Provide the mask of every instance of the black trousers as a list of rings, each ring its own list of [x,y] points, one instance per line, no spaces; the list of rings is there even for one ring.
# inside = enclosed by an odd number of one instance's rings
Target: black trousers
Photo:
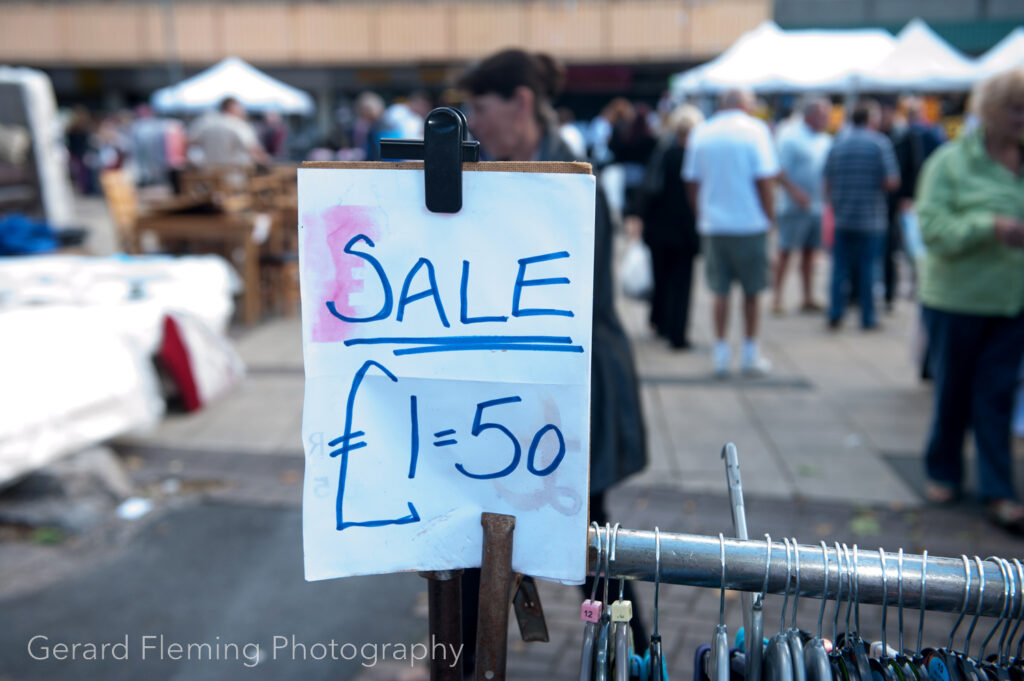
[[[1024,313],[1012,318],[952,313],[925,307],[924,317],[928,335],[928,359],[935,384],[933,419],[926,452],[926,472],[931,480],[959,489],[963,481],[963,446],[967,428],[973,430],[977,451],[978,485],[977,496],[984,500],[1015,498],[1012,469],[1011,424],[1018,373],[1024,351]]]
[[[650,320],[652,326],[676,348],[689,346],[688,332],[694,257],[692,250],[676,246],[664,246],[658,245],[651,248],[654,285],[651,303]]]
[[[468,678],[474,669],[476,647],[479,601],[480,569],[467,569],[463,571],[462,584],[462,611],[464,654],[464,675]],[[625,580],[623,597],[632,602],[633,616],[631,623],[637,653],[643,655],[649,645],[649,637],[631,581]],[[610,522],[605,506],[605,493],[590,495],[590,519],[603,527],[606,522]],[[588,578],[580,588],[585,595],[580,600],[590,598],[594,578]],[[613,581],[609,585],[609,600],[613,601],[618,598],[618,583]],[[602,597],[603,589],[599,589],[598,600]],[[583,624],[581,620],[579,629],[582,636]]]

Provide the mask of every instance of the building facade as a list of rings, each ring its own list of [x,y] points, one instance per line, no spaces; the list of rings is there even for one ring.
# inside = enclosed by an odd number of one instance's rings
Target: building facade
[[[581,93],[657,95],[670,73],[718,54],[744,32],[771,18],[771,0],[371,0],[258,2],[254,0],[207,2],[183,0],[117,1],[85,0],[58,2],[0,2],[0,62],[41,67],[52,75],[59,97],[85,97],[111,92],[130,101],[228,56],[237,56],[280,78],[321,97],[368,88],[398,92],[415,87],[441,88],[454,70],[501,47],[514,46],[551,53],[570,65],[570,87]]]

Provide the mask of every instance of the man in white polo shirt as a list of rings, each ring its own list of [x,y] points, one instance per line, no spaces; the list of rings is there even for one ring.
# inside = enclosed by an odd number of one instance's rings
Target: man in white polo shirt
[[[773,182],[779,171],[779,165],[770,131],[764,123],[750,115],[754,102],[753,93],[743,90],[730,90],[721,95],[718,112],[691,132],[682,171],[691,203],[695,207],[702,245],[707,283],[713,294],[713,324],[716,341],[713,350],[713,367],[716,375],[725,376],[731,368],[731,351],[727,341],[730,287],[737,280],[743,291],[744,342],[740,369],[748,375],[762,375],[770,371],[771,364],[760,352],[757,340],[759,321],[759,294],[768,286],[768,258],[767,233],[771,226],[769,216],[773,215]]]

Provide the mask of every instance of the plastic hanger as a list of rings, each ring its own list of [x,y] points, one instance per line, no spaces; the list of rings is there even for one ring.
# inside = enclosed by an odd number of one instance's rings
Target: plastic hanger
[[[598,681],[608,681],[608,670],[610,659],[610,641],[611,629],[610,608],[604,607],[598,627],[598,633],[595,656],[594,678]],[[610,524],[606,523],[605,528],[606,543],[603,594],[603,603],[608,603],[608,596],[612,532]]]
[[[764,656],[765,676],[766,681],[794,681],[793,661],[785,630],[785,603],[783,607],[782,629],[770,639]],[[785,595],[788,599],[789,580],[791,568],[790,557],[787,553],[787,575]],[[771,545],[770,536],[766,535],[767,541],[770,549]]]
[[[924,681],[914,667],[912,659],[906,653],[906,646],[903,639],[903,549],[899,549],[898,561],[896,565],[896,610],[899,616],[899,643],[896,649],[896,664],[903,674],[903,678],[907,681]],[[920,627],[917,634],[921,635]]]
[[[632,617],[632,603],[624,598],[624,591],[625,579],[620,575],[618,599],[611,604],[610,610],[614,640],[614,652],[613,659],[616,681],[623,681],[629,678],[629,667],[633,649],[632,632],[630,621]],[[615,524],[611,542],[610,561],[615,562],[619,523]]]
[[[595,521],[590,524],[594,530],[597,543],[597,569],[592,585],[590,598],[585,600],[581,608],[581,618],[585,621],[580,662],[580,681],[591,681],[594,669],[595,648],[598,625],[603,608],[603,603],[596,600],[597,591],[600,580],[603,554],[600,530],[600,525]]]
[[[843,632],[836,635],[832,658],[834,666],[838,669],[843,678],[853,681],[859,681],[859,673],[853,647],[854,638],[851,633],[851,615],[854,610],[856,599],[859,593],[855,594],[855,575],[859,582],[859,575],[848,547],[844,542],[841,554],[837,550],[837,557],[841,555],[845,570],[847,587],[847,601]]]
[[[979,585],[977,602],[974,615],[967,633],[962,654],[956,656],[960,671],[967,681],[986,681],[986,678],[982,675],[970,653],[970,644],[977,624],[980,617],[983,603],[986,580],[983,562],[977,555],[973,559],[978,569],[979,575],[978,579]]]
[[[1011,589],[1011,583],[1006,564],[999,557],[993,556],[985,558],[985,562],[991,561],[995,562],[1000,569],[1003,580],[1003,598],[999,616],[995,624],[989,633],[983,640],[978,658],[982,662],[987,661],[985,654],[989,644],[999,628],[1007,618],[1011,601],[1015,596],[1015,585]]]
[[[870,659],[871,669],[874,676],[880,674],[886,681],[904,681],[902,674],[888,653],[889,649],[887,635],[888,589],[888,581],[885,549],[878,548],[882,585],[882,594],[881,635],[882,651],[880,657]]]
[[[922,557],[920,588],[919,619],[916,642],[916,646],[910,658],[911,669],[918,681],[930,681],[923,653],[922,644],[927,598],[927,573],[928,551],[924,549]]]
[[[726,562],[725,558],[724,535],[719,533],[721,559],[721,581],[719,622],[716,626],[712,640],[710,663],[710,681],[730,681],[728,632],[725,622]]]
[[[1016,568],[1018,582],[1020,585],[1021,601],[1015,625],[1011,632],[1007,646],[1007,655],[1009,655],[1012,649],[1013,642],[1024,618],[1024,567],[1018,559],[1014,558],[1013,562]],[[1009,660],[1011,671],[1011,676],[1013,676],[1013,668],[1018,667],[1021,662],[1021,649],[1019,644],[1015,656]],[[1024,636],[1019,643],[1024,644]]]
[[[1009,652],[1007,644],[1011,624],[1015,621],[1019,621],[1019,606],[1014,611],[1014,604],[1024,601],[1024,585],[1019,584],[1017,580],[1017,574],[1010,562],[1003,559],[999,559],[1005,567],[1010,583],[1011,594],[1010,605],[1004,627],[999,641],[998,660],[999,665],[1008,669],[1009,665]]]
[[[1010,654],[1012,641],[1020,624],[1021,616],[1024,612],[1024,584],[1021,580],[1021,571],[1016,570],[1007,560],[1007,569],[1010,574],[1016,593],[1016,610],[1011,609],[1012,613],[1008,619],[1000,640],[1000,664],[1009,669],[1011,661]],[[1019,565],[1019,561],[1014,559],[1015,563]],[[1013,623],[1013,630],[1009,629]]]
[[[817,625],[817,635],[805,646],[804,657],[807,681],[833,681],[832,667],[822,637],[822,625],[825,607],[825,597],[829,591],[829,564],[826,544],[821,541],[824,569],[822,602]]]
[[[1021,601],[1017,620],[1011,633],[1007,646],[1007,654],[1011,651],[1013,643],[1021,624],[1024,619],[1024,567],[1018,559],[1014,558],[1013,562],[1015,566],[1020,585]],[[1021,648],[1024,643],[1024,635],[1022,635],[1017,647],[1014,657],[1010,661],[1009,667],[1011,679],[1015,681],[1024,681],[1024,667],[1022,667],[1023,660],[1021,654]]]
[[[999,617],[992,629],[982,642],[978,668],[993,681],[1009,681],[1009,673],[1002,663],[1002,652],[1003,638],[1000,639],[1000,646],[993,658],[987,658],[985,654],[989,643],[1004,623],[1009,624],[1009,615],[1016,596],[1016,584],[1012,577],[1008,563],[1000,558],[993,556],[985,559],[994,561],[999,567],[1002,575],[1003,583],[1003,599]],[[1008,628],[1004,626],[1004,637]]]
[[[629,679],[634,679],[638,681],[667,681],[668,677],[667,668],[663,655],[662,640],[659,628],[659,607],[661,564],[660,530],[657,526],[654,528],[655,542],[654,604],[653,631],[650,638],[650,644],[642,657],[635,652],[631,652],[629,659]]]
[[[852,632],[848,632],[844,638],[843,655],[850,673],[851,678],[857,681],[874,681],[868,656],[868,645],[860,635],[859,564],[859,545],[853,544],[852,574],[854,628]]]
[[[760,681],[762,676],[764,652],[763,617],[763,606],[766,596],[770,572],[771,550],[770,536],[766,534],[767,544],[765,563],[765,573],[761,593],[754,598],[751,610],[751,622],[750,631],[745,633],[749,643],[746,647],[748,651],[745,677],[746,681]]]
[[[799,546],[795,538],[792,538],[792,546],[794,553],[795,579],[794,602],[790,628],[784,630],[792,659],[794,681],[806,681],[806,670],[803,641],[799,630],[796,626],[797,613],[800,585],[800,565]],[[782,626],[785,628],[786,603],[789,595],[789,562],[790,540],[784,539],[787,546],[787,576],[786,599],[783,604],[782,619]]]
[[[841,551],[839,544],[835,543],[837,569],[837,585],[836,600],[833,618],[833,647],[829,657],[834,675],[845,681],[850,678],[850,666],[844,657],[840,641],[843,635],[838,631],[838,618],[842,603],[844,590],[843,585],[845,574],[847,600],[848,600],[847,616],[850,611],[849,605],[852,601],[852,572],[850,568],[848,556]]]
[[[965,615],[969,602],[971,590],[971,575],[970,562],[966,555],[961,555],[964,566],[964,597],[959,615],[950,632],[946,647],[938,650],[926,650],[921,652],[925,658],[930,680],[935,681],[962,681],[963,676],[960,671],[953,648],[955,635],[961,624]]]
[[[653,681],[668,681],[667,669],[662,650],[662,640],[659,629],[659,600],[661,569],[661,556],[660,533],[658,526],[654,528],[655,538],[655,562],[653,631],[650,641],[650,645],[639,667],[647,673],[641,673],[641,678]]]

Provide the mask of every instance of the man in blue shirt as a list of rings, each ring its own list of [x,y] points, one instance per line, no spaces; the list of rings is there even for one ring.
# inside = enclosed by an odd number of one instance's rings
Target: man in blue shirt
[[[775,271],[773,313],[783,313],[782,294],[784,280],[791,253],[799,252],[803,300],[802,311],[819,313],[824,309],[815,302],[812,292],[814,255],[821,247],[821,230],[824,166],[833,140],[825,131],[832,104],[826,98],[814,98],[803,104],[801,119],[780,127],[777,133],[778,154],[781,170],[778,180],[784,191],[779,193],[777,208],[778,240],[778,258]]]
[[[878,255],[888,219],[886,193],[899,189],[900,173],[891,142],[877,130],[881,111],[876,101],[868,100],[856,104],[851,121],[853,125],[839,135],[830,152],[825,165],[825,195],[833,209],[835,228],[828,325],[830,329],[838,329],[844,313],[847,297],[844,288],[852,272],[856,271],[862,329],[869,330],[877,328],[874,309],[873,286]]]

